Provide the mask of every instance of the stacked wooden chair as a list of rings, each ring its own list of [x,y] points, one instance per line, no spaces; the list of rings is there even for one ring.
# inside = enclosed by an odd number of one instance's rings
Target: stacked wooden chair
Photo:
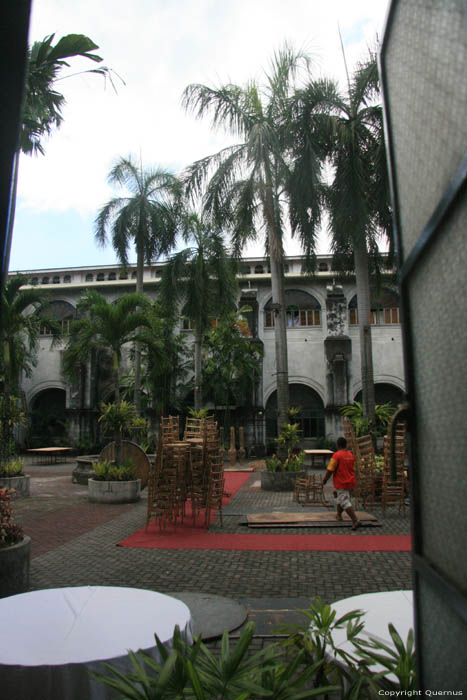
[[[376,458],[374,444],[371,435],[356,437],[352,451],[355,457],[355,465],[356,487],[354,492],[355,500],[363,507],[372,506],[376,505]]]
[[[178,521],[183,521],[186,513],[185,509],[187,501],[191,500],[193,523],[202,509],[205,509],[205,522],[208,527],[212,510],[218,510],[222,522],[222,499],[224,492],[224,471],[223,454],[218,427],[212,416],[205,419],[187,418],[183,440],[179,440],[179,426],[178,417],[161,418],[158,447],[154,466],[151,472],[148,492],[147,527],[151,519],[156,519],[161,530],[170,525],[175,527]]]
[[[151,477],[148,492],[148,503],[146,529],[151,519],[156,519],[161,530],[168,525],[176,526],[177,520],[184,518],[187,493],[187,480],[189,453],[189,445],[179,440],[179,418],[169,416],[161,419],[159,435],[159,441],[154,468]]]
[[[211,513],[212,510],[217,510],[219,514],[221,525],[223,524],[222,513],[222,501],[224,493],[225,478],[224,473],[224,467],[223,446],[221,442],[219,431],[213,419],[206,420],[205,431],[205,460],[207,479],[206,502],[205,522],[207,527],[209,526]]]
[[[389,437],[385,435],[384,442],[384,455],[383,472],[382,495],[381,499],[382,503],[383,516],[385,516],[387,507],[394,505],[398,505],[398,513],[402,511],[405,516],[405,502],[407,486],[404,468],[406,445],[406,423],[401,423],[396,426],[394,440],[394,450],[396,470],[396,480],[392,479],[390,462],[391,458],[391,441]]]

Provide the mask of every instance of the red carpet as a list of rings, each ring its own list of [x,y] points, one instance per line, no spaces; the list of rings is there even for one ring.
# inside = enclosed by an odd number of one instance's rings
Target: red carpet
[[[117,544],[120,546],[134,548],[165,549],[199,549],[222,550],[265,551],[411,551],[411,535],[357,535],[353,534],[339,535],[318,535],[240,534],[219,534],[207,532],[204,527],[204,518],[193,527],[189,506],[184,525],[179,524],[176,529],[170,528],[161,533],[154,520],[149,524],[147,533],[144,527]],[[251,473],[233,472],[226,472],[225,490],[232,495],[247,481]],[[231,498],[224,498],[224,507]]]

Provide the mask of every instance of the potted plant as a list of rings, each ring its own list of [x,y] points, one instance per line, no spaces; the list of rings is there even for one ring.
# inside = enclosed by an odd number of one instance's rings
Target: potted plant
[[[116,403],[101,403],[101,414],[99,421],[102,425],[104,433],[113,435],[115,441],[104,448],[99,461],[94,463],[94,476],[88,479],[88,497],[91,502],[102,503],[131,503],[140,500],[141,484],[141,479],[136,478],[133,465],[131,459],[123,460],[122,455],[123,434],[129,432],[133,424],[136,414],[135,405],[125,401],[120,401]],[[113,458],[108,458],[111,453]]]
[[[11,458],[10,460],[0,463],[0,488],[4,488],[14,492],[15,495],[27,497],[30,495],[30,476],[23,473],[24,463],[22,459],[18,458]]]
[[[29,586],[30,554],[30,547],[31,539],[23,534],[22,527],[14,522],[11,501],[12,492],[8,489],[0,488],[0,597],[4,597],[27,591]]]
[[[270,458],[266,460],[266,471],[261,473],[261,488],[264,490],[275,491],[293,491],[297,476],[306,476],[303,470],[304,458],[304,453],[297,448],[301,433],[299,423],[290,423],[282,426],[280,434],[276,441],[278,448],[278,454],[273,454]]]
[[[5,394],[0,394],[0,413],[1,417],[0,434],[0,488],[2,487],[10,490],[16,495],[25,497],[29,496],[30,490],[30,477],[23,473],[24,465],[24,461],[17,456],[15,442],[13,438],[13,428],[19,426],[25,426],[26,422],[25,415],[22,409],[20,399],[12,395],[5,397]]]
[[[88,497],[90,502],[114,504],[123,503],[132,503],[136,502],[140,499],[141,489],[141,479],[135,478],[133,467],[132,463],[128,461],[119,465],[113,462],[105,460],[94,463],[94,476],[88,480]]]

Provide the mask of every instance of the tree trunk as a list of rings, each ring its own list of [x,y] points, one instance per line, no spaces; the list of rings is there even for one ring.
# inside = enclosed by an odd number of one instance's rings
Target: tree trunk
[[[10,202],[10,208],[8,216],[8,224],[6,244],[6,248],[4,252],[4,259],[2,265],[2,267],[5,272],[5,278],[4,282],[6,282],[6,276],[8,272],[12,241],[16,209],[17,195],[19,172],[19,164],[20,150],[17,150],[14,157],[13,166],[12,188]]]
[[[202,331],[199,323],[197,323],[195,329],[194,358],[194,379],[195,383],[194,390],[194,410],[197,411],[201,410],[202,406],[201,368],[201,361],[202,339]]]
[[[282,262],[275,260],[271,254],[270,260],[271,270],[272,300],[274,304],[278,304],[278,308],[274,310],[275,318],[275,344],[276,366],[277,404],[277,415],[278,435],[282,426],[288,422],[289,397],[288,370],[287,333],[286,317],[285,294],[283,276],[283,267]]]
[[[371,324],[371,306],[368,251],[364,240],[354,246],[354,260],[356,277],[360,347],[363,415],[373,424],[375,420],[375,396],[372,351]]]
[[[138,416],[141,414],[141,347],[139,342],[135,342],[135,373],[134,396],[134,403],[136,408],[136,412]],[[144,251],[139,249],[137,250],[137,268],[136,291],[138,293],[143,293],[144,258]]]
[[[269,253],[271,272],[272,300],[275,306],[274,313],[277,400],[277,425],[279,434],[282,426],[288,422],[289,397],[287,339],[286,311],[284,281],[283,254],[282,241],[277,226],[272,186],[270,178],[266,184],[263,202],[263,211],[268,233]]]
[[[117,407],[119,408],[121,404],[120,393],[120,374],[119,359],[117,353],[113,353],[113,367],[115,375],[115,402]],[[115,462],[118,467],[121,463],[121,440],[122,442],[121,430],[116,428],[114,433],[115,447]]]

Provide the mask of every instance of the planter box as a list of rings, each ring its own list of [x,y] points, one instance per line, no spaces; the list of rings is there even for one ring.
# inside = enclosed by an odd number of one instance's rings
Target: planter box
[[[295,481],[297,477],[303,478],[307,475],[305,471],[301,471],[297,472],[261,472],[261,489],[268,491],[275,491],[279,492],[284,491],[293,491],[295,486]]]
[[[31,537],[25,536],[22,541],[14,545],[4,548],[0,548],[0,598],[26,592],[29,587],[30,555]]]
[[[128,503],[133,503],[139,501],[141,497],[141,479],[129,481],[101,481],[90,478],[88,481],[88,498],[90,502],[95,503],[113,504]]]
[[[0,477],[0,488],[15,489],[18,493],[12,497],[30,497],[30,475],[21,475],[23,476],[5,477]]]

